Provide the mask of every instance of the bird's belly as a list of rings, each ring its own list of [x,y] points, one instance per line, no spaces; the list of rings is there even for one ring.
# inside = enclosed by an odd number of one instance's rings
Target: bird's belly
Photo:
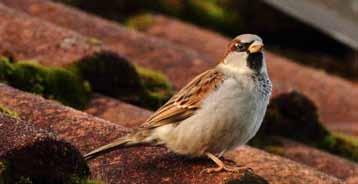
[[[172,129],[169,134],[164,141],[169,149],[177,153],[196,156],[204,154],[205,152],[218,153],[231,149],[234,147],[244,144],[255,135],[261,123],[263,114],[266,109],[266,105],[258,104],[257,97],[249,90],[247,95],[242,89],[236,89],[237,86],[233,85],[228,85],[225,87],[233,89],[220,89],[206,99],[202,108],[196,114],[182,122],[176,126],[169,125]]]

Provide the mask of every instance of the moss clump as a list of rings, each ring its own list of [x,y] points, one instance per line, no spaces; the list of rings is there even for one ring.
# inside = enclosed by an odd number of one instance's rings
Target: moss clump
[[[316,107],[309,99],[297,92],[292,92],[290,93],[281,95],[273,99],[272,100],[268,108],[264,121],[256,137],[251,141],[251,145],[269,150],[271,146],[280,146],[271,136],[281,136],[305,143],[306,144],[320,148],[332,153],[342,156],[355,161],[358,161],[358,139],[354,137],[350,137],[339,134],[332,133],[323,126],[319,119]],[[275,147],[273,151],[279,151]]]
[[[248,145],[268,151],[271,150],[278,148],[282,146],[282,143],[275,138],[277,137],[270,135],[264,135],[260,134],[256,136],[248,142]]]
[[[222,7],[215,1],[189,0],[184,1],[184,0],[171,1],[161,0],[156,0],[157,3],[153,3],[149,5],[144,6],[140,7],[146,11],[156,11],[171,15],[185,20],[191,22],[214,29],[227,33],[232,34],[237,34],[237,31],[240,30],[242,25],[240,20],[239,15],[236,11],[228,11]],[[142,28],[149,25],[152,21],[150,16],[140,16],[136,19],[127,22],[137,23],[137,27]]]
[[[99,46],[103,44],[103,43],[100,39],[93,37],[91,37],[87,39],[86,42],[91,45],[95,46]]]
[[[229,11],[220,6],[217,2],[213,1],[192,0],[188,0],[186,4],[185,10],[180,17],[184,19],[210,28],[218,30],[225,33],[232,34],[237,34],[237,31],[242,29],[242,23],[237,12],[235,11]]]
[[[114,0],[105,1],[95,0],[90,1],[82,0],[57,0],[80,8],[100,15],[110,19],[114,19],[122,22],[128,20],[129,17],[147,12],[158,12],[177,17],[184,20],[198,24],[232,35],[236,35],[243,25],[240,16],[238,9],[228,8],[222,5],[229,4],[216,0],[163,0],[154,0],[150,1],[144,0],[130,0],[132,1]],[[143,19],[146,21],[149,19]]]
[[[19,117],[17,113],[16,112],[9,109],[0,104],[0,113],[4,114],[13,118],[17,118]]]
[[[92,180],[88,178],[82,178],[75,176],[71,178],[67,184],[104,184],[104,182],[97,180]]]
[[[246,171],[238,178],[229,179],[223,183],[228,184],[267,184],[269,183],[266,179],[261,176],[257,175],[254,173],[250,171]]]
[[[150,106],[155,107],[157,107],[161,105],[169,99],[173,94],[173,89],[169,81],[166,77],[166,76],[161,73],[160,72],[145,68],[137,66],[136,65],[136,70],[138,73],[142,84],[150,97],[148,100],[150,101],[152,100],[153,105]]]
[[[320,121],[318,116],[317,109],[312,101],[303,95],[299,93],[294,91],[294,92],[283,94],[271,100],[270,105],[269,105],[262,125],[257,135],[278,135],[286,137],[303,142],[310,142],[318,140],[322,140],[331,133],[324,127]]]
[[[0,161],[0,184],[5,184],[5,173],[6,167],[4,163]]]
[[[83,108],[86,104],[89,99],[90,89],[89,84],[78,77],[73,73],[67,70],[62,68],[50,67],[45,67],[40,65],[35,62],[19,61],[15,63],[10,63],[6,58],[0,58],[0,80],[16,88],[41,95],[49,99],[53,99],[59,101],[64,104],[77,108]]]
[[[6,82],[7,77],[11,75],[13,70],[12,67],[12,63],[11,65],[10,60],[4,57],[0,56],[0,82]]]
[[[54,184],[70,184],[77,183],[82,184],[90,183],[90,180],[86,179],[89,177],[89,169],[87,164],[78,150],[70,144],[65,142],[47,139],[37,141],[30,145],[12,150],[1,156],[0,162],[6,163],[1,176],[5,184],[20,183],[28,183],[45,184],[49,183]]]
[[[86,80],[91,84],[93,91],[99,92],[111,96],[116,96],[125,98],[130,94],[136,94],[143,90],[139,77],[135,69],[126,59],[122,58],[117,55],[113,53],[107,52],[100,52],[84,58],[76,62],[76,63],[69,67],[69,69]]]
[[[157,72],[139,67],[135,67],[129,63],[126,59],[122,58],[115,54],[110,52],[101,52],[85,58],[75,63],[74,65],[70,66],[70,70],[77,74],[77,75],[90,82],[93,90],[137,105],[151,109],[156,109],[166,101],[171,94],[172,90],[168,81],[163,75]]]
[[[131,28],[133,28],[140,31],[144,31],[153,24],[153,15],[148,13],[144,13],[146,14],[141,14],[134,16],[130,18],[126,21],[126,25]]]
[[[316,145],[319,148],[326,150],[334,154],[340,155],[344,157],[348,158],[354,161],[358,162],[358,137],[350,136],[338,133],[332,133],[331,135],[327,136],[322,140],[317,142]]]
[[[28,177],[19,177],[21,178],[17,181],[16,182],[15,184],[33,184],[32,180]]]
[[[107,52],[101,52],[85,58],[72,65],[67,69],[41,66],[35,62],[21,61],[12,64],[7,58],[0,58],[0,81],[5,82],[19,89],[39,94],[47,98],[54,99],[59,101],[66,105],[78,108],[82,108],[88,103],[91,88],[95,91],[144,107],[151,109],[155,109],[162,105],[172,94],[172,89],[170,84],[164,75],[158,72],[140,67],[135,67],[129,63],[126,59],[120,57],[113,53]]]

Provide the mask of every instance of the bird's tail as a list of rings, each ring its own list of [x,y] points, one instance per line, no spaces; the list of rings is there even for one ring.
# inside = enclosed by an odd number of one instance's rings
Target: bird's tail
[[[90,160],[96,158],[96,157],[101,155],[112,151],[116,149],[133,146],[135,145],[148,143],[148,141],[145,141],[145,138],[147,138],[147,132],[139,132],[137,133],[128,135],[120,138],[106,145],[100,147],[84,155],[85,160]]]

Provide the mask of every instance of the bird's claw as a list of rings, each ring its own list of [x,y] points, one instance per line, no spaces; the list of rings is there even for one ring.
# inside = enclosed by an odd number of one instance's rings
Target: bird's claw
[[[213,168],[207,168],[203,170],[200,172],[201,174],[204,173],[212,173],[219,172],[223,171],[236,173],[249,172],[253,172],[253,169],[248,167],[239,166],[223,165],[225,166],[220,166]]]

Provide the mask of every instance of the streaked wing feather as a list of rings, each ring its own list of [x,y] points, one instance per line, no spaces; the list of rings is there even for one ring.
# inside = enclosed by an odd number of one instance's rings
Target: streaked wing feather
[[[224,75],[220,72],[214,69],[205,72],[201,74],[196,77],[175,95],[165,104],[152,115],[142,126],[142,128],[153,128],[167,124],[174,123],[178,123],[189,117],[195,113],[200,107],[203,99],[209,95],[213,90],[217,89],[220,84],[224,81]]]

